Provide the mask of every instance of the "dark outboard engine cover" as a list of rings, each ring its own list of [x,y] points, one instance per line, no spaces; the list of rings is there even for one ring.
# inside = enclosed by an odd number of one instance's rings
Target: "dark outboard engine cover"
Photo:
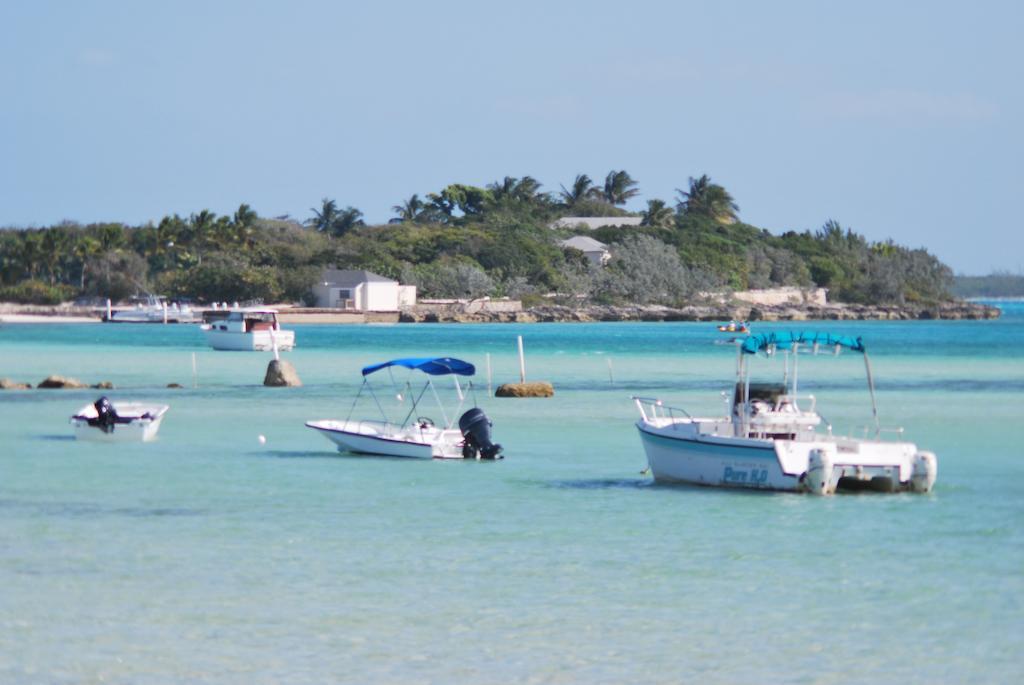
[[[114,427],[119,418],[112,404],[106,396],[102,396],[93,404],[98,415],[94,418],[87,419],[90,426],[98,427],[106,433],[110,433],[114,431]]]
[[[463,458],[479,458],[491,460],[503,458],[500,455],[502,449],[501,445],[493,443],[491,439],[491,428],[492,424],[483,411],[478,408],[473,408],[464,413],[459,420],[459,428],[464,437]]]

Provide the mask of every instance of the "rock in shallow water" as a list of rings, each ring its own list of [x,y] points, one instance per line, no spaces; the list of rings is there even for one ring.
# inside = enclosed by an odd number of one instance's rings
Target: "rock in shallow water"
[[[50,375],[38,384],[37,388],[56,389],[79,389],[86,388],[89,386],[72,377],[65,377],[58,375]]]
[[[282,360],[272,360],[268,366],[264,381],[264,386],[279,387],[297,387],[303,385],[293,365],[289,362]]]
[[[496,390],[495,397],[552,397],[554,394],[554,389],[552,384],[548,382],[528,382],[526,383],[509,383],[500,385]]]
[[[2,378],[0,381],[0,390],[16,390],[31,389],[31,384],[19,382],[6,378]]]

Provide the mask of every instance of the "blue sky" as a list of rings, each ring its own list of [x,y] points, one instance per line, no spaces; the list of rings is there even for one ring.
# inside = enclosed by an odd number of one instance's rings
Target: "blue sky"
[[[927,247],[961,273],[1024,268],[1024,234],[1016,202],[1024,185],[1023,8],[1012,2],[530,2],[208,2],[6,2],[0,9],[0,225],[47,225],[65,219],[138,223],[205,209],[228,214],[246,201],[262,215],[307,218],[323,196],[360,208],[369,221],[385,222],[400,199],[458,182],[482,185],[505,176],[533,175],[552,191],[582,172],[601,179],[610,169],[626,169],[639,181],[642,194],[629,208],[640,209],[650,197],[670,200],[689,177],[706,173],[733,193],[745,221],[776,231],[815,229],[831,217],[873,239]]]

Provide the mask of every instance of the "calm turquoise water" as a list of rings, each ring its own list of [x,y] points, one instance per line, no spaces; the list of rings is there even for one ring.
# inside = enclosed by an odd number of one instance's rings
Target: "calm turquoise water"
[[[735,359],[707,324],[296,326],[299,349],[289,355],[306,385],[294,390],[260,386],[269,355],[211,352],[196,328],[183,326],[11,325],[0,326],[0,375],[36,383],[51,372],[116,383],[112,398],[163,400],[172,405],[155,444],[105,446],[71,441],[67,417],[98,391],[0,392],[0,683],[739,683],[1008,683],[1019,679],[1024,660],[1024,405],[1024,307],[1011,304],[996,322],[837,323],[816,327],[865,337],[876,371],[882,420],[939,456],[939,481],[933,495],[816,497],[653,486],[646,476],[630,394],[656,395],[701,412],[719,412]],[[450,354],[477,363],[483,387],[488,353],[495,383],[517,379],[515,335],[525,336],[528,377],[553,381],[558,394],[547,401],[480,398],[509,457],[498,463],[413,462],[342,456],[302,422],[347,415],[363,364],[403,355]],[[859,356],[802,361],[800,381],[838,431],[853,430],[871,416]],[[394,389],[384,388],[381,401],[395,410]],[[196,355],[198,387],[192,388],[192,354]]]

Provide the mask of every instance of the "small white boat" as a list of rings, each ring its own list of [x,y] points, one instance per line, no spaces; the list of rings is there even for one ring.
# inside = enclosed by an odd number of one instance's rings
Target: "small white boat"
[[[338,446],[339,451],[390,457],[457,459],[467,458],[484,459],[500,459],[502,447],[491,442],[490,431],[491,423],[481,409],[474,407],[459,417],[458,428],[454,428],[454,416],[460,411],[465,397],[457,376],[471,376],[476,372],[473,365],[457,359],[445,358],[405,358],[368,366],[362,370],[364,381],[353,405],[353,411],[364,390],[369,390],[384,420],[352,420],[351,415],[344,420],[325,419],[306,422],[306,426],[315,430]],[[427,373],[427,380],[417,396],[413,396],[411,385],[407,382],[403,391],[395,395],[403,405],[408,397],[411,402],[403,422],[395,423],[389,421],[367,377],[375,372],[394,367],[402,367]],[[450,421],[430,377],[445,375],[453,376],[458,403]],[[438,425],[430,418],[418,415],[424,395],[430,389],[443,419],[443,425]]]
[[[75,439],[111,442],[147,442],[155,439],[164,415],[169,410],[169,405],[131,402],[111,402],[105,397],[100,397],[96,402],[83,406],[70,419]]]
[[[657,482],[680,482],[714,486],[832,494],[838,490],[858,490],[930,492],[937,476],[937,462],[934,453],[919,450],[913,442],[880,440],[881,427],[878,422],[870,363],[861,339],[820,333],[768,333],[734,341],[737,346],[736,382],[728,395],[730,416],[701,419],[654,398],[633,397],[642,418],[636,423],[652,475]],[[797,361],[800,354],[829,350],[837,354],[843,348],[864,354],[875,424],[872,438],[843,437],[832,434],[832,426],[817,413],[814,395],[797,395]],[[751,383],[747,358],[760,352],[772,358],[779,351],[786,353],[782,383]]]
[[[156,295],[148,295],[143,298],[133,298],[134,306],[129,309],[119,309],[110,311],[109,315],[104,315],[103,320],[109,323],[194,323],[198,321],[198,316],[189,305],[175,302],[168,302],[164,297]]]
[[[295,342],[294,331],[281,329],[276,310],[257,307],[247,307],[208,311],[204,313],[204,322],[201,327],[210,346],[217,350],[244,351],[271,351],[276,349],[284,351],[293,349]]]

